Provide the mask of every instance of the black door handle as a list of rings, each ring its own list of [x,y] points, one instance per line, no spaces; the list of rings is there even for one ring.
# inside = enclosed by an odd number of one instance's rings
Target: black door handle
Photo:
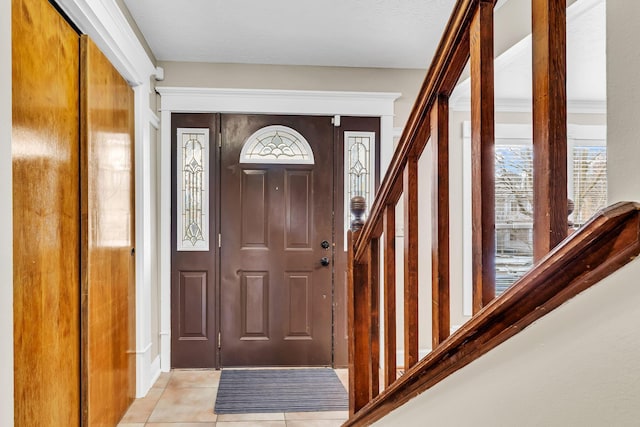
[[[321,265],[324,266],[328,266],[330,262],[329,258],[327,257],[322,257],[320,261]]]

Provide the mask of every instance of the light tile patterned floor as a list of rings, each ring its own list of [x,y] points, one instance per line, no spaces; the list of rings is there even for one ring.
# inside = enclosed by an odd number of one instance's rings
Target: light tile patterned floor
[[[347,411],[252,414],[214,414],[213,410],[221,371],[209,370],[174,370],[168,373],[163,373],[146,396],[140,399],[136,399],[119,424],[120,427],[283,427],[338,427],[349,417]],[[348,387],[348,370],[337,368],[336,373],[346,388]]]

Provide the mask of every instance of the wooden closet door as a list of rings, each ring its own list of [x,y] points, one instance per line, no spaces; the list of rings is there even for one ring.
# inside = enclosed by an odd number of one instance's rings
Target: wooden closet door
[[[135,322],[134,237],[134,171],[133,152],[134,130],[134,97],[132,89],[95,45],[86,35],[81,37],[81,180],[82,238],[81,256],[82,286],[82,375],[83,421],[88,425],[116,425],[134,398],[135,390]]]
[[[13,224],[14,246],[13,254],[14,296],[15,426],[78,426],[80,422],[80,391],[79,280],[80,270],[79,247],[80,237],[79,216],[79,149],[78,120],[79,65],[78,35],[46,0],[13,0],[12,5],[12,73],[13,91],[12,102]]]

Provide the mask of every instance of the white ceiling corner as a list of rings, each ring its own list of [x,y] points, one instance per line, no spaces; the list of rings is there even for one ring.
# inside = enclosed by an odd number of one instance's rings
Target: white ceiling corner
[[[165,0],[123,0],[155,55],[160,61],[182,61],[230,63],[400,68],[426,68],[430,62],[456,0],[326,0],[320,1],[298,0],[191,0],[187,1]]]

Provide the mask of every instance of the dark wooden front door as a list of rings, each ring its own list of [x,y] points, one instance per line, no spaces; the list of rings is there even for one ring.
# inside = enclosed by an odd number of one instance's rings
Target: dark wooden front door
[[[222,115],[221,120],[222,147],[221,158],[221,273],[220,292],[221,366],[332,365],[332,268],[333,172],[333,128],[330,117],[288,116]],[[270,125],[281,125],[295,130],[307,140],[313,152],[314,164],[279,163],[262,160],[258,163],[239,163],[244,142],[255,132]],[[277,141],[271,148],[263,146],[263,152],[282,148]],[[323,249],[323,240],[330,244]]]

